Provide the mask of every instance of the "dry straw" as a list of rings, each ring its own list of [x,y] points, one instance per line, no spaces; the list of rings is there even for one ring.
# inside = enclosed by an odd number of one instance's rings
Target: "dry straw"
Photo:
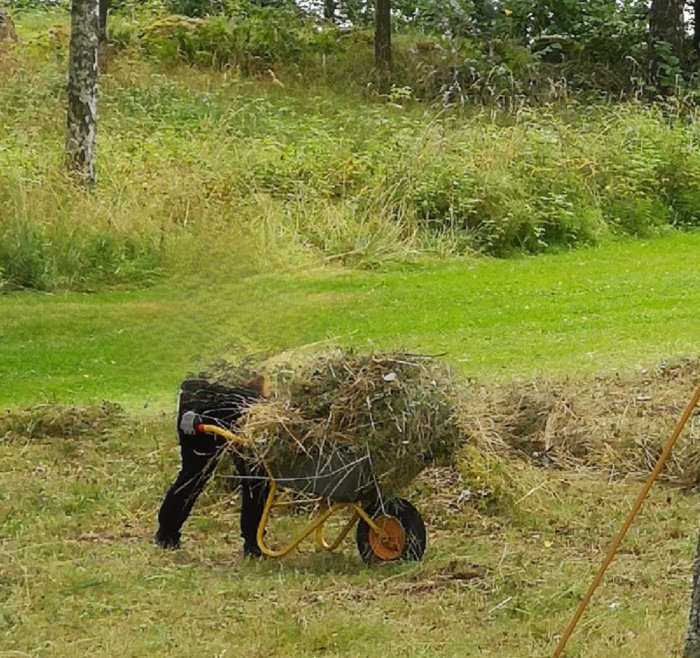
[[[665,363],[654,369],[608,375],[585,380],[535,380],[481,388],[472,396],[461,422],[464,433],[472,437],[480,447],[504,454],[516,454],[545,467],[574,469],[583,467],[604,469],[612,478],[629,475],[643,477],[652,469],[661,452],[665,438],[669,435],[688,398],[700,380],[700,360],[685,359]],[[687,488],[700,485],[700,425],[692,418],[685,435],[675,448],[660,478]]]
[[[274,400],[253,407],[243,431],[258,447],[258,458],[286,464],[315,447],[334,443],[336,454],[347,448],[352,454],[376,456],[375,473],[384,479],[386,490],[393,491],[405,486],[423,468],[422,455],[431,458],[457,453],[458,461],[473,460],[475,454],[501,461],[521,458],[546,468],[603,470],[607,477],[645,477],[653,466],[688,396],[700,380],[700,359],[682,359],[664,362],[655,368],[613,373],[585,379],[537,379],[498,384],[478,385],[455,376],[447,367],[433,360],[399,353],[362,355],[336,350],[317,357],[294,353],[252,363],[249,358],[241,368],[222,362],[209,373],[224,382],[240,383],[243,374],[264,373],[270,378],[278,393]],[[661,479],[685,487],[700,486],[700,425],[693,417],[661,475]]]
[[[20,410],[0,412],[0,441],[31,441],[55,438],[63,439],[99,436],[116,428],[122,427],[126,421],[127,415],[125,411],[120,405],[110,402],[103,402],[98,404],[84,405],[68,405],[57,403],[40,403]]]
[[[311,464],[317,475],[340,471],[335,477],[340,481],[351,470],[358,497],[390,496],[404,488],[429,464],[450,459],[461,442],[457,421],[460,388],[448,367],[430,358],[404,353],[380,353],[364,355],[336,350],[329,353],[313,356],[282,369],[294,373],[289,382],[279,390],[275,399],[259,402],[251,407],[240,430],[254,445],[254,459],[267,465],[273,473],[309,476]],[[351,497],[347,490],[335,498]]]

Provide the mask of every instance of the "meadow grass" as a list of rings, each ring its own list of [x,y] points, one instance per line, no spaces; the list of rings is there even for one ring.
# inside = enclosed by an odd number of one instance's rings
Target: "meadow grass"
[[[511,504],[487,513],[464,494],[465,483],[432,470],[419,479],[411,496],[429,524],[429,548],[423,563],[365,567],[349,539],[337,554],[319,554],[307,543],[286,559],[257,562],[242,559],[237,530],[235,495],[219,477],[206,491],[186,526],[183,549],[175,553],[160,551],[151,541],[159,499],[178,467],[170,416],[141,413],[105,433],[1,444],[0,630],[3,656],[143,656],[225,655],[233,651],[246,656],[485,656],[523,658],[549,655],[640,485],[632,480],[608,483],[597,473],[548,470],[516,461],[507,469]],[[697,515],[696,496],[663,486],[654,491],[571,642],[569,656],[680,657]],[[305,514],[273,521],[274,537],[287,537],[306,520]]]
[[[697,126],[692,115],[636,104],[520,107],[510,112],[473,107],[441,107],[417,103],[409,93],[372,97],[292,77],[244,77],[239,70],[164,64],[133,48],[114,53],[100,79],[98,146],[98,187],[95,194],[80,194],[62,172],[65,115],[66,17],[49,13],[39,20],[21,16],[23,41],[0,59],[0,128],[4,136],[0,157],[0,286],[49,290],[89,290],[124,283],[140,286],[192,266],[194,253],[245,260],[250,269],[262,271],[272,262],[293,265],[332,261],[368,268],[417,255],[467,255],[479,252],[498,256],[556,251],[582,245],[601,244],[620,235],[649,236],[698,225],[700,167]]]
[[[649,367],[678,356],[697,356],[700,349],[696,310],[700,305],[699,234],[681,233],[645,241],[628,241],[562,254],[504,261],[480,258],[404,263],[369,271],[335,267],[302,269],[254,274],[236,269],[236,262],[146,289],[46,295],[17,293],[0,296],[0,309],[3,315],[0,371],[8,386],[0,388],[0,404],[16,405],[46,398],[66,401],[115,400],[137,407],[169,401],[178,381],[189,371],[198,371],[219,357],[235,359],[249,352],[279,352],[317,343],[353,345],[365,349],[405,349],[426,354],[441,354],[467,376],[486,381],[549,375],[584,376],[616,370]]]

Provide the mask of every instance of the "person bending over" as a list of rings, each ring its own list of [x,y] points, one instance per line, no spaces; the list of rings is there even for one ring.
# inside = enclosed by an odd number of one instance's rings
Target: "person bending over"
[[[229,387],[199,379],[186,380],[180,386],[177,414],[177,429],[181,454],[181,469],[175,481],[165,495],[158,516],[158,529],[155,536],[156,544],[165,549],[175,549],[180,547],[181,528],[188,517],[197,498],[210,478],[222,453],[226,448],[226,439],[215,434],[195,432],[198,423],[217,425],[229,431],[240,418],[249,405],[269,395],[263,378],[259,377],[243,387]],[[241,479],[241,535],[244,541],[244,554],[258,558],[261,553],[257,543],[257,531],[270,485],[263,468],[251,468],[240,456],[230,452]]]

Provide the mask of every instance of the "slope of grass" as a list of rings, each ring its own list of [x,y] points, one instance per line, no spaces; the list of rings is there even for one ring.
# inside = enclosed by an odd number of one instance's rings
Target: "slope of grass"
[[[414,253],[449,255],[483,252],[497,256],[557,251],[573,246],[603,243],[618,235],[653,236],[678,227],[696,227],[700,216],[700,165],[697,126],[691,117],[669,116],[668,108],[617,105],[523,108],[510,112],[431,107],[411,101],[409,93],[374,100],[310,84],[308,80],[244,77],[235,71],[163,65],[132,50],[113,55],[100,79],[97,193],[81,195],[66,178],[63,167],[67,38],[66,16],[34,20],[22,14],[22,42],[0,59],[0,129],[4,135],[0,161],[0,285],[48,290],[89,290],[114,284],[144,285],[171,271],[184,271],[191,262],[187,253],[215,250],[218,258],[244,244],[248,267],[262,272],[261,252],[289,265],[329,259],[364,266],[402,260]]]
[[[3,380],[12,384],[0,389],[0,403],[15,405],[47,396],[65,400],[114,399],[138,406],[168,399],[185,372],[203,367],[219,356],[234,357],[250,351],[279,351],[326,340],[368,348],[403,348],[424,353],[442,353],[467,375],[487,380],[529,376],[535,373],[583,374],[654,365],[664,358],[697,355],[700,348],[697,313],[700,302],[700,234],[681,234],[644,242],[631,241],[559,255],[503,261],[472,259],[392,266],[370,272],[331,268],[246,276],[235,269],[211,272],[205,280],[197,276],[147,290],[53,295],[13,294],[0,297],[2,344],[0,367]]]

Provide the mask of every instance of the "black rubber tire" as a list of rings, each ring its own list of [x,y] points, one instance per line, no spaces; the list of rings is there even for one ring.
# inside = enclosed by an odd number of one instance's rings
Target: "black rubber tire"
[[[395,498],[382,503],[375,501],[365,508],[366,513],[373,519],[383,515],[392,517],[398,520],[405,534],[405,541],[402,552],[395,560],[410,561],[421,561],[427,546],[427,535],[425,525],[419,512],[409,501],[399,498]],[[361,518],[356,528],[356,541],[358,550],[363,560],[369,564],[387,561],[376,554],[372,548],[370,541],[370,526]]]

